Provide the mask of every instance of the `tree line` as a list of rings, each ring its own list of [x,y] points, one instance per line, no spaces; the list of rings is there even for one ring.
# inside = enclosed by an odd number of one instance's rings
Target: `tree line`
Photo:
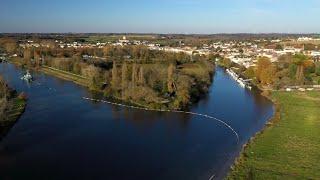
[[[32,68],[40,68],[47,66],[86,77],[89,81],[90,89],[103,92],[106,96],[115,97],[119,99],[154,108],[163,108],[178,109],[187,108],[191,102],[196,100],[202,94],[207,90],[211,82],[211,78],[214,68],[212,61],[210,61],[212,57],[201,56],[197,55],[193,57],[184,53],[174,53],[150,50],[145,46],[108,46],[104,48],[60,48],[53,46],[28,47],[22,48],[17,46],[9,53],[15,53],[19,56],[14,59],[20,62],[25,66]]]
[[[247,78],[253,79],[254,83],[262,86],[276,89],[280,89],[288,86],[311,85],[320,84],[320,62],[314,62],[309,56],[302,54],[297,54],[293,55],[291,54],[287,54],[279,57],[276,62],[271,62],[270,58],[264,57],[260,57],[257,62],[256,67],[249,67],[240,73]]]

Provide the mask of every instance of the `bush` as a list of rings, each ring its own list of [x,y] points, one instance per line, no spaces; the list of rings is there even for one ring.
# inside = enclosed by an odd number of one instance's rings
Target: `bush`
[[[315,74],[318,76],[320,76],[320,63],[318,64],[317,65],[317,66],[315,70]]]
[[[23,92],[22,92],[18,95],[18,99],[23,100],[27,100],[28,98],[27,99],[27,94]]]

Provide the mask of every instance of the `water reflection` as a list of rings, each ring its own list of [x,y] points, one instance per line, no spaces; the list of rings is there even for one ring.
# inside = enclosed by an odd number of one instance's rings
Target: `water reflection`
[[[207,114],[224,120],[234,128],[240,135],[241,143],[237,144],[234,135],[227,129],[215,121],[201,117],[178,113],[164,113],[131,109],[82,99],[82,97],[93,97],[97,99],[104,98],[98,93],[91,93],[87,89],[72,83],[39,73],[33,71],[36,81],[29,86],[20,80],[20,69],[9,64],[0,66],[0,73],[8,80],[10,85],[19,91],[25,91],[29,97],[28,105],[26,111],[4,139],[0,143],[0,169],[2,177],[9,179],[38,179],[50,177],[57,179],[194,179],[207,179],[214,174],[218,177],[223,176],[227,167],[241,147],[256,131],[262,128],[266,121],[272,114],[272,105],[268,100],[256,93],[240,88],[222,69],[218,68],[208,95],[191,107],[190,111]]]

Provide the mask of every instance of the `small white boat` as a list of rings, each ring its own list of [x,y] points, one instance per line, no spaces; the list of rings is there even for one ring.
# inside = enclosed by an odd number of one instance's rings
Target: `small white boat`
[[[21,77],[21,80],[30,81],[34,80],[33,79],[32,75],[28,72],[30,71],[27,71],[27,73]]]

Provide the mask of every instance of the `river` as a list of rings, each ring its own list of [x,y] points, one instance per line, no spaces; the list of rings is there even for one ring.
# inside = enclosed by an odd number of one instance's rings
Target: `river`
[[[21,92],[26,92],[29,98],[25,112],[0,143],[0,179],[140,179],[208,179],[212,177],[219,179],[225,176],[228,169],[244,143],[258,131],[262,129],[267,120],[273,116],[273,104],[258,93],[241,88],[222,68],[216,68],[214,80],[207,95],[191,108],[192,112],[202,113],[219,118],[232,126],[239,135],[240,139],[239,144],[233,132],[217,121],[203,117],[178,113],[149,112],[84,100],[82,97],[94,97],[87,89],[76,84],[37,72],[32,72],[36,80],[30,84],[19,79],[24,71],[10,64],[0,64],[0,74],[6,79],[10,86]]]

